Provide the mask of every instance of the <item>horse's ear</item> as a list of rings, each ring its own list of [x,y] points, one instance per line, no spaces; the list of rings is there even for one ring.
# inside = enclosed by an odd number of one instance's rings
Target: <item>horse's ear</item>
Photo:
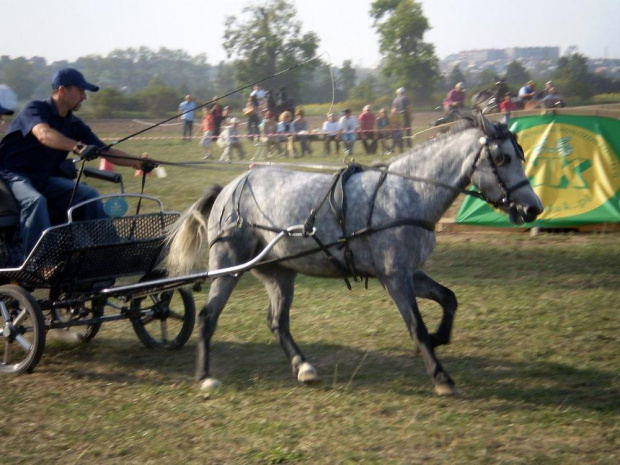
[[[483,112],[478,112],[477,115],[478,123],[481,129],[483,129],[484,133],[488,135],[492,135],[494,131],[494,128],[487,118],[486,119],[482,113]]]

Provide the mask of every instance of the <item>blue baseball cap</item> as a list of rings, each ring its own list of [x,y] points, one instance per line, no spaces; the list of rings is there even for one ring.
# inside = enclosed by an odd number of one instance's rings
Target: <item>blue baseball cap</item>
[[[13,115],[14,113],[14,111],[6,108],[0,105],[0,115]]]
[[[61,86],[76,86],[80,88],[94,92],[98,91],[100,87],[87,82],[81,72],[73,68],[64,68],[57,71],[54,75],[52,81],[52,88],[57,89]]]

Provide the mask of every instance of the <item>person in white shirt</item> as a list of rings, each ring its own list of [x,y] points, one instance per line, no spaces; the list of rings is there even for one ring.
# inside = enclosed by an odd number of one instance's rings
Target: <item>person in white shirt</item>
[[[262,111],[265,107],[266,101],[265,103],[266,92],[265,90],[261,88],[259,84],[253,85],[253,89],[249,96],[251,97],[255,97],[260,111]]]
[[[331,142],[334,142],[336,147],[336,154],[339,154],[339,125],[334,114],[331,113],[327,115],[327,121],[323,122],[322,131],[324,134],[324,156],[330,156],[330,148]]]
[[[183,128],[182,133],[184,142],[190,141],[192,137],[193,126],[195,115],[195,111],[194,111],[197,107],[196,103],[192,99],[191,95],[186,95],[185,100],[179,104],[178,110],[182,113],[181,118],[183,124]]]
[[[345,155],[352,155],[354,143],[357,137],[356,130],[357,132],[357,119],[351,116],[351,110],[347,108],[344,110],[343,115],[340,119],[338,123],[339,134],[340,138],[344,143],[344,151]]]

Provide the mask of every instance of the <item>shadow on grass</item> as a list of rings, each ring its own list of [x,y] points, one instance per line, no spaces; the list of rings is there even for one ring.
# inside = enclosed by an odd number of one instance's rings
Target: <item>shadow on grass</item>
[[[559,409],[574,408],[603,412],[618,412],[620,397],[615,375],[611,372],[579,368],[565,364],[539,360],[520,362],[497,358],[470,356],[439,357],[455,381],[464,399],[479,400],[501,399],[512,402],[543,406],[556,405]],[[431,382],[425,371],[421,358],[411,354],[382,351],[364,351],[346,346],[315,343],[302,343],[302,347],[310,362],[314,364],[322,378],[322,388],[360,392],[392,393],[398,395],[431,394]],[[62,359],[66,360],[66,349],[61,346],[51,347],[51,358],[59,358],[57,369],[72,377],[103,380],[115,383],[154,384],[193,383],[196,345],[192,342],[180,351],[145,350],[126,340],[122,340],[100,348],[93,343],[83,350],[71,350],[70,366],[62,368]],[[292,379],[288,362],[278,344],[248,343],[216,341],[212,349],[212,374],[230,388],[242,390],[260,384],[259,389],[274,389],[297,383]]]

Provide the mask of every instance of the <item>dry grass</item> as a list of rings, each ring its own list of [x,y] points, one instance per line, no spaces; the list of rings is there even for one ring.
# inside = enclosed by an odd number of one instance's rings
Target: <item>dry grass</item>
[[[296,385],[284,356],[265,324],[266,297],[259,283],[249,275],[243,278],[221,318],[213,347],[213,373],[225,384],[211,397],[202,397],[193,382],[195,338],[178,352],[150,351],[141,346],[127,322],[109,323],[89,344],[75,344],[50,335],[43,359],[32,375],[0,378],[0,434],[4,447],[1,463],[301,463],[500,463],[615,464],[618,460],[618,302],[620,250],[617,235],[545,235],[469,233],[438,236],[438,247],[426,267],[429,274],[455,291],[460,302],[452,345],[438,350],[440,359],[457,383],[462,396],[448,399],[433,396],[431,385],[399,314],[380,285],[374,280],[366,291],[360,283],[349,293],[340,280],[298,279],[291,331],[324,380],[316,389]],[[170,168],[168,179],[150,179],[148,192],[162,197],[169,208],[182,209],[194,201],[206,184],[227,179],[238,173]],[[130,141],[125,149],[180,160],[200,156],[199,147],[174,141],[145,143]],[[437,305],[423,302],[421,307],[429,326],[435,326],[439,318]],[[137,190],[139,179],[127,176],[128,190]],[[205,291],[195,295],[199,306],[205,300]]]

